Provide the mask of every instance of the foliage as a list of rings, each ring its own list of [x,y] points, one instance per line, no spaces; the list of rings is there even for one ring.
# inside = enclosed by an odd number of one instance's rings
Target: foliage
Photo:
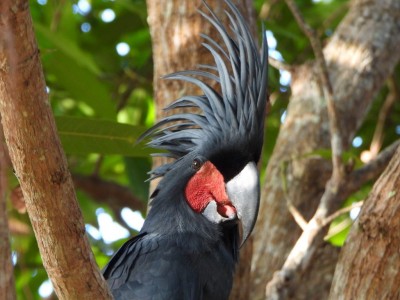
[[[71,173],[90,176],[94,174],[100,178],[113,181],[128,188],[143,201],[148,201],[148,182],[145,182],[146,174],[150,169],[149,149],[135,143],[138,136],[154,122],[154,105],[152,99],[152,75],[151,40],[146,19],[145,0],[122,0],[114,1],[100,0],[61,1],[31,0],[30,5],[52,106],[63,145],[67,152]],[[283,1],[269,1],[255,0],[255,6],[263,18],[267,10],[268,18],[263,21],[277,42],[275,46],[270,39],[271,55],[283,58],[286,63],[294,65],[303,63],[313,58],[313,52],[307,39],[301,31]],[[38,289],[47,278],[34,237],[31,231],[12,236],[12,242],[18,299],[40,299]],[[107,212],[132,235],[136,232],[125,223],[119,214],[88,196],[84,191],[78,190],[79,201],[88,227],[93,250],[99,266],[103,267],[112,253],[123,243],[124,238],[112,244],[105,242],[100,230],[99,215]],[[284,117],[290,90],[288,73],[270,68],[269,73],[271,99],[273,103],[268,115],[266,139],[263,155],[263,166],[265,167],[272,152],[275,140]],[[323,1],[299,0],[298,4],[308,22],[317,30],[322,41],[328,39],[347,10],[348,1],[340,0]],[[378,96],[365,123],[359,133],[362,143],[346,152],[347,157],[360,157],[361,152],[369,148],[375,128],[378,114],[388,92],[384,89]],[[386,122],[384,145],[390,144],[400,133],[399,102]],[[10,206],[10,218],[29,225],[28,217]],[[349,199],[349,203],[364,198],[370,187],[366,186],[359,194]],[[339,245],[343,243],[346,234],[331,237],[332,244]],[[330,153],[323,149],[318,153],[312,153],[329,159]],[[16,180],[11,178],[12,189],[16,186]],[[336,224],[349,216],[344,216]]]

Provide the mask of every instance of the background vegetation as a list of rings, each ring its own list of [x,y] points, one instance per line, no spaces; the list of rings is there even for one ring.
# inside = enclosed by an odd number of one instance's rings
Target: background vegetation
[[[155,121],[155,108],[152,96],[153,73],[151,39],[147,22],[146,3],[141,0],[122,0],[112,1],[96,0],[64,1],[31,0],[30,4],[52,107],[56,119],[59,132],[77,188],[79,202],[98,265],[102,268],[116,249],[120,247],[127,237],[135,234],[141,219],[126,207],[134,208],[144,216],[149,187],[146,174],[151,168],[150,151],[141,144],[135,145],[136,138]],[[19,299],[38,299],[51,296],[47,275],[42,265],[36,242],[18,188],[17,180],[10,174],[9,214],[16,288]],[[290,65],[297,65],[314,58],[310,44],[283,1],[271,1],[255,0],[254,5],[259,17],[266,24],[271,56]],[[362,165],[372,147],[378,143],[379,148],[393,143],[400,136],[400,101],[393,102],[382,119],[378,119],[381,109],[385,105],[390,89],[396,91],[399,73],[398,67],[387,87],[383,88],[375,99],[369,115],[353,141],[352,148],[346,152],[346,160],[352,159],[357,166]],[[263,155],[264,167],[268,163],[280,126],[284,120],[290,92],[290,75],[287,71],[270,68],[269,82],[272,105],[268,115],[266,145]],[[302,0],[297,2],[307,22],[316,29],[322,41],[327,41],[348,10],[349,2],[343,0],[321,1]],[[334,221],[328,234],[330,242],[337,246],[342,245],[352,221],[348,213]],[[364,199],[371,188],[371,184],[366,184],[359,192],[349,198],[345,205]],[[322,149],[313,155],[330,158],[330,151]],[[384,127],[382,132],[375,131],[378,123]],[[133,196],[123,197],[129,190]],[[379,146],[379,134],[383,142]],[[139,220],[132,224],[133,219]]]

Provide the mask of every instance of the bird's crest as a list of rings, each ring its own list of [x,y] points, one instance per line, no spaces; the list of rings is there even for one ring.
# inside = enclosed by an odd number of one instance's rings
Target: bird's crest
[[[260,53],[243,16],[230,0],[225,0],[228,8],[225,12],[229,20],[230,26],[228,31],[204,1],[207,12],[198,11],[218,32],[224,45],[220,45],[208,35],[202,34],[204,40],[203,46],[207,48],[213,56],[215,65],[199,65],[198,70],[182,71],[165,76],[166,79],[174,79],[189,82],[199,87],[204,95],[189,95],[181,97],[164,109],[169,110],[180,108],[199,108],[201,113],[180,113],[165,117],[143,134],[141,138],[153,137],[148,146],[168,151],[158,155],[175,158],[176,160],[193,151],[203,154],[209,154],[218,150],[227,151],[231,148],[242,148],[251,153],[257,162],[260,155],[263,142],[263,133],[265,110],[267,99],[267,61],[268,55],[266,38],[263,31]],[[163,175],[173,167],[174,162],[163,165],[151,171],[152,179]],[[201,79],[214,80],[219,86],[219,93]]]

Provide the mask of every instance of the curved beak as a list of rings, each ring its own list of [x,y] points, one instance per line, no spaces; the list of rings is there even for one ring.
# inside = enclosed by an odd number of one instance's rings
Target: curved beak
[[[236,208],[238,217],[242,228],[242,236],[240,246],[241,247],[250,235],[254,227],[257,218],[260,200],[260,190],[259,177],[257,167],[254,162],[249,162],[239,174],[226,183],[226,189],[229,199]]]

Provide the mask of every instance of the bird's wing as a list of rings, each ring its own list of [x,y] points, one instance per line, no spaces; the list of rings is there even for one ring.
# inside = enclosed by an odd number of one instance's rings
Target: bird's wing
[[[116,288],[123,284],[126,281],[129,270],[126,268],[135,265],[135,261],[140,252],[146,252],[151,251],[151,247],[146,247],[142,250],[143,246],[146,246],[147,243],[143,243],[143,239],[146,235],[146,233],[142,233],[132,238],[125,243],[114,255],[109,262],[104,268],[102,272],[109,285],[111,289]],[[148,246],[152,246],[149,243]]]
[[[197,272],[193,272],[191,259],[186,259],[172,240],[161,240],[156,236],[149,234],[141,234],[125,243],[118,252],[117,252],[102,272],[107,281],[115,299],[119,300],[130,299],[152,300],[159,299],[187,299],[192,300],[202,299],[202,289],[201,284],[197,276]]]

